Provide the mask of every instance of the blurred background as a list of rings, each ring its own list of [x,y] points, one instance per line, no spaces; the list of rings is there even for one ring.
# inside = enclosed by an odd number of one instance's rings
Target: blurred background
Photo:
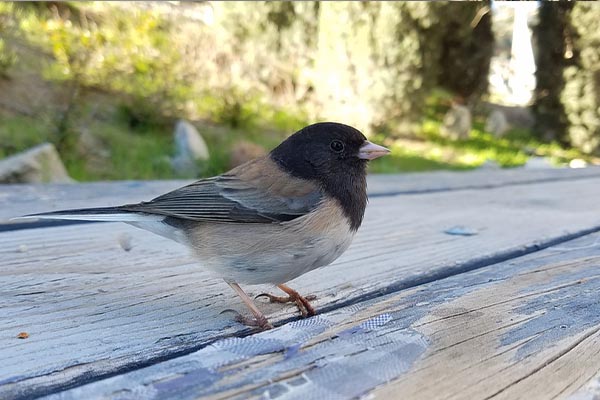
[[[600,6],[594,2],[170,2],[0,2],[0,160],[0,182],[186,178],[215,175],[269,150],[294,131],[312,122],[330,120],[351,124],[392,149],[392,156],[372,162],[371,171],[388,173],[425,170],[518,167],[579,167],[600,163]]]

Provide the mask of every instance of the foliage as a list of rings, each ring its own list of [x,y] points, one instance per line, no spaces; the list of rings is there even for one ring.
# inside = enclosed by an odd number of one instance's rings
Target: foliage
[[[587,154],[600,154],[600,7],[595,3],[542,2],[540,13],[540,21],[536,29],[537,53],[537,78],[536,101],[534,108],[537,117],[536,128],[537,136],[543,140],[557,140],[575,147]]]
[[[427,32],[426,42],[429,47],[430,57],[434,57],[432,64],[437,71],[434,70],[437,85],[444,88],[460,98],[467,103],[476,103],[487,90],[489,69],[494,47],[494,39],[492,28],[491,6],[489,1],[481,2],[439,2],[431,5],[433,14],[438,22]]]
[[[560,98],[565,86],[564,68],[573,62],[573,51],[571,38],[570,15],[574,2],[541,2],[539,10],[539,21],[534,28],[534,38],[537,46],[536,57],[536,86],[533,110],[536,117],[536,123],[534,131],[537,137],[543,140],[559,140],[564,143],[569,142],[566,133],[568,123],[564,106]]]
[[[17,62],[16,53],[8,47],[4,38],[2,37],[6,36],[11,29],[9,16],[12,9],[11,4],[0,5],[0,78],[8,78],[8,70]]]
[[[312,120],[322,119],[343,121],[368,132],[375,127],[395,126],[395,131],[414,131],[420,120],[425,96],[438,82],[452,80],[455,84],[447,83],[451,90],[462,81],[461,95],[482,94],[486,80],[475,74],[487,70],[491,48],[489,37],[489,18],[485,13],[474,29],[469,25],[482,7],[477,4],[459,5],[461,12],[451,12],[443,6],[426,3],[346,2],[270,2],[236,3],[235,7],[225,2],[212,3],[215,21],[210,30],[196,26],[186,34],[201,46],[202,62],[193,64],[199,86],[212,95],[225,99],[215,108],[199,106],[202,116],[226,115],[237,126],[250,116],[245,114],[257,102],[300,112]],[[442,49],[454,43],[450,56],[460,55],[463,59],[447,69]],[[461,80],[441,72],[450,68]],[[466,23],[467,29],[455,30],[456,24]]]
[[[84,87],[124,94],[124,108],[132,126],[137,126],[143,123],[152,125],[161,122],[163,117],[177,114],[189,97],[189,82],[179,63],[180,55],[175,47],[171,45],[168,34],[169,27],[166,21],[150,11],[137,10],[127,13],[112,13],[110,9],[93,14],[81,9],[77,19],[72,19],[68,9],[62,12],[52,7],[50,15],[43,12],[32,14],[22,20],[21,27],[31,41],[46,49],[50,49],[55,61],[49,65],[45,72],[46,78],[58,81],[73,81]]]
[[[15,64],[16,60],[16,56],[14,52],[7,48],[4,40],[0,37],[0,78],[8,78],[8,70]],[[1,26],[0,29],[1,32]]]
[[[261,108],[276,109],[287,109],[290,114],[306,115],[312,86],[308,73],[312,68],[315,46],[318,2],[239,2],[234,5],[223,2],[215,2],[210,4],[214,12],[215,21],[210,26],[178,25],[179,34],[192,39],[199,48],[186,61],[196,73],[195,80],[200,94],[196,101],[199,116],[226,123],[232,127],[254,126],[261,117]],[[312,109],[311,118],[317,117]]]
[[[423,3],[345,2],[289,2],[219,3],[210,3],[213,22],[193,23],[134,7],[121,9],[114,5],[91,7],[75,3],[69,8],[51,6],[51,15],[41,12],[20,24],[31,40],[50,50],[56,60],[47,70],[46,77],[56,80],[73,80],[85,86],[127,95],[121,110],[133,127],[146,123],[153,126],[157,117],[176,115],[203,117],[235,127],[253,126],[260,117],[258,108],[289,109],[291,114],[305,115],[310,120],[322,119],[343,121],[368,132],[374,127],[394,127],[396,132],[415,131],[422,115],[423,102],[429,90],[440,82],[463,97],[478,97],[483,90],[482,75],[489,63],[489,17],[484,13],[473,29],[470,24],[483,8],[478,4],[451,5]]]
[[[173,173],[169,159],[169,155],[172,144],[169,136],[161,129],[156,127],[144,129],[138,134],[131,134],[127,125],[109,124],[98,122],[88,127],[91,134],[102,142],[108,149],[108,159],[98,163],[91,162],[90,157],[84,154],[76,153],[65,161],[73,178],[83,180],[143,179],[158,179],[173,178]]]
[[[441,86],[466,99],[478,100],[487,87],[486,75],[491,55],[492,42],[490,17],[485,11],[486,3],[457,4],[426,2],[371,2],[365,3],[331,2],[321,4],[319,11],[319,40],[318,55],[315,62],[315,91],[324,102],[323,109],[329,119],[347,120],[364,129],[372,126],[393,133],[415,132],[423,114],[425,98],[434,87]],[[477,23],[473,28],[471,24],[475,19]]]
[[[250,141],[269,149],[300,127],[318,120],[336,120],[356,126],[392,148],[392,155],[372,162],[372,172],[389,172],[472,168],[491,160],[504,167],[522,165],[531,154],[553,157],[558,163],[582,155],[575,151],[565,151],[555,142],[543,145],[526,131],[513,130],[501,140],[484,131],[482,118],[476,115],[470,138],[453,142],[439,135],[440,122],[452,101],[460,96],[470,103],[478,101],[485,89],[490,50],[488,3],[400,2],[319,2],[197,3],[193,9],[207,12],[194,19],[157,11],[161,6],[132,3],[71,3],[37,3],[18,7],[0,2],[0,16],[12,14],[12,27],[20,29],[18,50],[27,45],[29,57],[19,52],[19,68],[13,68],[15,75],[27,62],[36,61],[26,74],[43,74],[57,101],[46,101],[44,110],[35,110],[37,118],[11,117],[0,120],[0,157],[48,140],[60,145],[65,140],[60,152],[71,175],[80,180],[115,179],[151,179],[175,177],[169,162],[173,148],[170,136],[173,117],[198,121],[212,157],[200,167],[203,177],[220,173],[229,168],[229,150],[238,140]],[[90,152],[80,147],[83,134],[93,137],[99,150]],[[65,136],[54,135],[57,127]],[[164,5],[178,11],[179,5]]]
[[[38,118],[34,119],[19,117],[4,117],[1,119],[0,132],[0,159],[42,143],[48,140],[48,124],[43,120]]]
[[[568,120],[568,137],[571,144],[586,153],[600,153],[600,6],[594,2],[579,2],[574,5],[571,15],[571,26],[574,31],[574,35],[571,39],[575,50],[573,56],[575,65],[567,67],[564,71],[565,86],[560,99],[564,105]]]

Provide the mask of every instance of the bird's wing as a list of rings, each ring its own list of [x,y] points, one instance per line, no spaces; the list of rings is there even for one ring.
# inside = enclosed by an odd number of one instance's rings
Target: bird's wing
[[[201,180],[158,197],[148,202],[120,207],[122,210],[161,215],[196,221],[261,223],[282,222],[292,220],[313,210],[322,199],[322,194],[317,186],[305,180],[292,177],[284,173],[267,157],[243,165],[223,175],[217,177]]]

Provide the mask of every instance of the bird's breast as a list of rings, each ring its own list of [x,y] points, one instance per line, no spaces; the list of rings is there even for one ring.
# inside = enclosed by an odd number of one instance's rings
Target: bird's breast
[[[347,219],[335,199],[325,199],[316,209],[305,215],[290,221],[278,224],[224,224],[206,223],[191,233],[190,240],[192,247],[204,265],[223,278],[238,282],[251,284],[270,283],[278,284],[286,282],[314,269],[330,264],[348,248],[354,236]]]

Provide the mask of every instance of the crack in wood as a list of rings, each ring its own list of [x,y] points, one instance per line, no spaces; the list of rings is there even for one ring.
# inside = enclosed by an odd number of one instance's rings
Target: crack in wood
[[[600,225],[577,232],[563,235],[558,237],[545,240],[532,245],[522,247],[522,248],[509,250],[492,256],[478,258],[473,260],[467,261],[459,265],[449,265],[445,268],[442,268],[437,272],[427,275],[417,277],[381,288],[375,291],[367,292],[362,295],[343,301],[336,302],[333,306],[326,306],[321,308],[321,312],[325,312],[332,311],[338,308],[349,306],[373,299],[382,296],[426,284],[435,281],[477,270],[486,267],[530,254],[535,253],[553,246],[595,233],[600,232]]]
[[[494,393],[486,397],[482,400],[489,400],[493,398],[498,396],[510,388],[516,385],[530,377],[536,374],[542,370],[566,355],[586,340],[592,336],[600,332],[600,327],[591,330],[580,338],[575,341],[567,347],[560,351],[556,354],[551,357],[537,367],[530,371],[525,375],[515,380],[501,389]]]
[[[470,314],[503,304],[512,302],[523,299],[532,298],[558,291],[565,288],[582,284],[584,281],[578,278],[576,281],[570,282],[544,290],[517,296],[513,298],[479,307],[463,311],[438,318],[425,321],[419,324],[415,324],[414,327],[421,327],[430,324],[437,323],[446,319],[450,319],[468,314]],[[595,275],[587,279],[600,279],[600,275]]]

